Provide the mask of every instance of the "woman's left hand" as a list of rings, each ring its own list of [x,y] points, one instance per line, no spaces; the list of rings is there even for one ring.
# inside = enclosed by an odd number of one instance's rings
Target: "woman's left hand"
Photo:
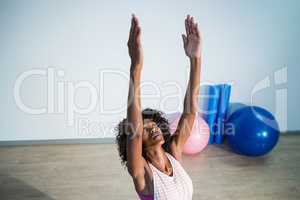
[[[194,18],[189,16],[191,15],[187,15],[187,19],[186,17],[185,22],[186,35],[182,34],[184,48],[186,55],[190,58],[200,58],[201,54],[201,38],[200,33],[198,29],[198,24],[194,22]]]

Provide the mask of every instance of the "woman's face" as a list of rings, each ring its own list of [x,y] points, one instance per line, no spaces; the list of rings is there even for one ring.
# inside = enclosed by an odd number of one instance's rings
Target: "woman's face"
[[[160,129],[155,122],[150,119],[145,119],[144,122],[143,136],[142,138],[144,147],[148,147],[160,144],[161,145],[165,142],[164,139],[163,135]]]

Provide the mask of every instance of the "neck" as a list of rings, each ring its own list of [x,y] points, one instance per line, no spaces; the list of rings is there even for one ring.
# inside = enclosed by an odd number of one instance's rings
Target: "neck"
[[[157,146],[153,146],[147,149],[145,149],[145,154],[148,161],[152,164],[161,169],[165,169],[165,168],[167,164],[167,158],[164,150],[161,145],[155,145]]]

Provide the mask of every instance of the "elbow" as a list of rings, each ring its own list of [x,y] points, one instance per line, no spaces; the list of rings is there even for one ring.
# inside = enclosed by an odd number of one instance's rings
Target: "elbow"
[[[198,110],[192,110],[188,111],[184,110],[183,113],[183,115],[188,116],[192,116],[190,117],[195,116],[196,116],[198,112],[196,111]]]
[[[183,114],[188,115],[192,115],[190,116],[197,115],[198,111],[197,106],[193,106],[189,107],[190,106],[185,106],[183,112]]]
[[[184,112],[183,114],[184,118],[189,119],[195,119],[197,114],[197,112]]]
[[[197,114],[197,112],[195,111],[193,111],[189,113],[188,116],[192,118],[195,118]]]

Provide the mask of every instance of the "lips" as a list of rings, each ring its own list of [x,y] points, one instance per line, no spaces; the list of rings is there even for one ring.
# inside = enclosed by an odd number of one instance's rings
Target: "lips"
[[[152,135],[152,139],[155,139],[159,137],[160,136],[162,135],[158,132],[157,132]]]

